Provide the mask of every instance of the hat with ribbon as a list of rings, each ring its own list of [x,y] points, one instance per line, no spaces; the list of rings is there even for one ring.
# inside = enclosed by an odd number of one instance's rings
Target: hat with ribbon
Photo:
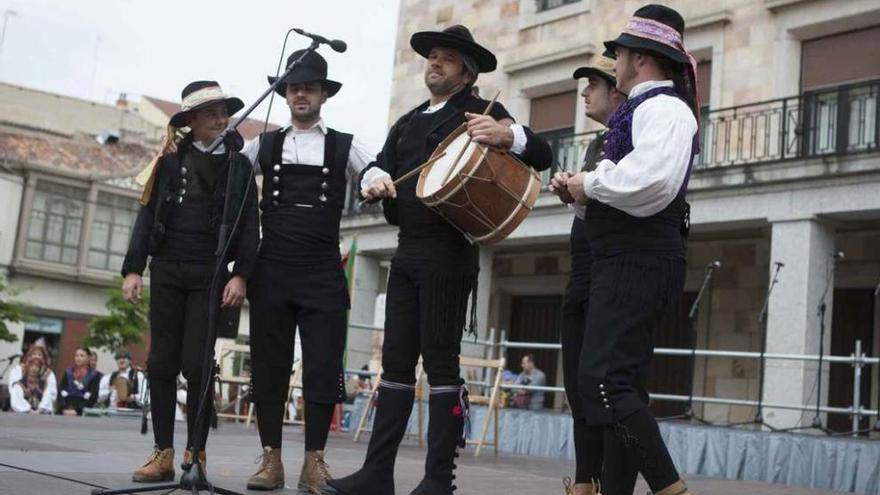
[[[282,80],[283,84],[279,84],[276,88],[276,92],[282,96],[286,96],[286,88],[285,84],[298,84],[312,82],[320,82],[330,97],[334,96],[343,85],[339,82],[327,79],[328,69],[328,65],[325,59],[317,52],[311,51],[297,64],[293,71]],[[289,67],[293,62],[301,57],[306,50],[299,50],[294,52],[288,57],[286,67]],[[267,76],[269,83],[272,84],[279,78],[272,76]]]
[[[244,103],[240,99],[226,95],[220,86],[216,81],[196,81],[189,84],[183,89],[181,99],[181,109],[171,117],[169,124],[174,127],[179,128],[187,126],[187,118],[192,112],[219,102],[225,103],[228,115],[232,115],[240,110],[244,107]]]
[[[477,65],[480,73],[486,73],[494,71],[497,66],[497,59],[493,53],[475,41],[469,29],[462,25],[453,25],[441,31],[425,31],[414,33],[410,40],[411,47],[423,57],[428,58],[432,49],[438,47],[452,48],[473,58]]]

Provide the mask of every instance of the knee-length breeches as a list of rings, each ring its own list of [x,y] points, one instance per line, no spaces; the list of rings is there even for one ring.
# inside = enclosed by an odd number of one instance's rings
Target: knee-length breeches
[[[338,262],[333,261],[301,266],[260,258],[249,283],[248,298],[250,303],[251,333],[250,339],[252,376],[251,401],[256,402],[286,402],[293,363],[296,332],[299,328],[302,349],[303,377],[303,396],[306,401],[328,404],[343,402],[345,397],[343,363],[347,326],[348,295],[343,270]]]
[[[654,347],[653,331],[664,314],[678,302],[684,286],[685,262],[683,257],[641,253],[619,255],[594,259],[592,266],[586,326],[578,369],[578,386],[587,424],[607,424],[618,422],[632,413],[648,406],[648,396],[645,386]]]
[[[459,359],[469,297],[477,276],[478,268],[470,266],[435,267],[416,260],[393,259],[390,270],[386,300],[386,316],[383,349],[383,379],[406,384],[413,384],[417,380],[414,373],[420,353],[430,386],[461,385],[463,381],[460,376]]]

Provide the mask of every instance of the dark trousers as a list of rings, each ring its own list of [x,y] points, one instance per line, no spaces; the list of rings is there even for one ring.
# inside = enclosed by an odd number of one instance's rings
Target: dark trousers
[[[202,366],[206,347],[213,353],[213,342],[207,347],[209,290],[214,267],[213,259],[204,263],[167,261],[154,259],[150,266],[151,278],[150,297],[151,345],[147,362],[149,376],[153,423],[156,442],[160,447],[170,447],[173,436],[174,408],[176,401],[176,378],[181,371],[188,383],[188,437],[187,446],[191,445],[199,398],[202,387]],[[207,421],[202,427],[202,435],[207,436]],[[210,401],[206,406],[211,407]]]
[[[385,332],[383,346],[383,379],[410,385],[416,383],[415,370],[420,354],[431,386],[461,385],[463,381],[460,376],[459,359],[462,335],[466,318],[468,299],[478,268],[470,266],[455,266],[437,267],[419,260],[394,258],[391,265],[387,290]]]
[[[323,404],[343,403],[345,397],[343,367],[342,363],[346,339],[348,298],[343,271],[339,263],[334,262],[305,266],[295,266],[287,263],[260,258],[249,282],[250,315],[252,328],[250,339],[253,385],[251,391],[251,401],[258,403],[284,403],[287,397],[294,356],[295,336],[299,328],[303,357],[303,393],[305,401]]]

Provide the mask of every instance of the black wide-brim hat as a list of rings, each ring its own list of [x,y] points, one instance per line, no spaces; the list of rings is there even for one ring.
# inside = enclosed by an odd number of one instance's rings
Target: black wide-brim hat
[[[462,25],[455,25],[440,31],[425,31],[414,33],[410,40],[411,47],[423,57],[428,58],[432,49],[436,47],[452,48],[471,57],[476,61],[480,73],[486,73],[494,71],[497,66],[497,59],[493,53],[476,42],[468,28]]]
[[[169,123],[171,126],[179,128],[187,126],[187,116],[197,110],[221,102],[225,103],[228,115],[231,116],[243,108],[244,104],[239,98],[227,96],[216,81],[196,81],[189,84],[183,89],[181,97],[181,110],[172,116]]]
[[[649,51],[669,59],[676,63],[689,64],[690,61],[686,53],[671,46],[649,38],[639,36],[630,32],[624,32],[619,35],[617,39],[603,42],[606,49],[603,55],[616,60],[615,48],[619,46],[631,49]],[[632,17],[645,19],[659,23],[678,32],[679,37],[683,36],[685,22],[679,13],[673,9],[662,5],[651,4],[638,9]],[[637,20],[633,19],[630,23]]]
[[[311,82],[320,82],[330,98],[339,92],[342,86],[339,82],[327,79],[328,68],[326,60],[317,52],[312,51],[298,64],[290,74],[281,81],[285,84],[279,84],[276,88],[276,92],[283,97],[286,96],[286,84],[299,84]],[[295,60],[299,59],[306,50],[299,50],[292,53],[288,58],[285,67],[289,67]],[[274,76],[267,76],[268,84],[273,84],[278,78]]]
[[[616,74],[614,71],[614,61],[604,56],[598,56],[593,66],[586,66],[577,68],[573,74],[573,78],[576,79],[586,78],[592,76],[600,77],[606,81],[612,86],[616,86]]]

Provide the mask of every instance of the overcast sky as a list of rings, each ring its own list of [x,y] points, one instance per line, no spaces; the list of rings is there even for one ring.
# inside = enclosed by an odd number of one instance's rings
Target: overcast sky
[[[9,18],[0,55],[0,81],[111,103],[123,92],[135,99],[146,94],[179,103],[181,88],[194,79],[217,79],[226,91],[242,98],[248,106],[267,88],[266,75],[275,73],[285,33],[293,26],[348,42],[348,50],[341,55],[323,46],[319,51],[329,61],[329,77],[343,83],[341,91],[324,106],[323,115],[329,126],[354,133],[375,150],[383,143],[387,124],[399,0],[189,0],[0,0],[0,24],[7,9],[18,14]],[[283,124],[289,113],[282,100],[274,100],[270,121]],[[284,56],[309,44],[308,39],[293,33]],[[260,120],[265,118],[268,100],[251,115]]]

